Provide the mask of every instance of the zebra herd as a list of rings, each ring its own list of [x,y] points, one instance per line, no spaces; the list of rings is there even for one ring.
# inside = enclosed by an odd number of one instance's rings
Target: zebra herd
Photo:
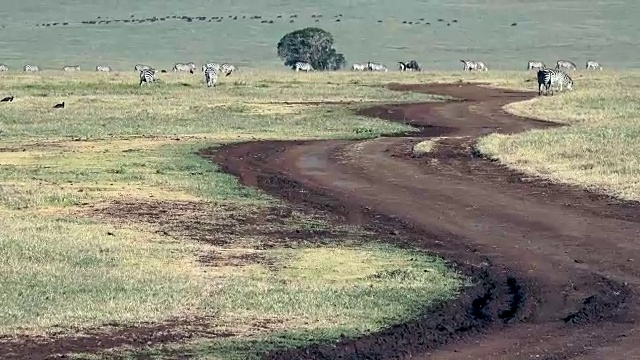
[[[577,67],[575,63],[567,60],[558,60],[556,63],[555,69],[577,70]],[[527,70],[538,69],[543,69],[547,68],[544,62],[535,60],[530,60],[527,65]],[[587,60],[585,65],[586,70],[603,70],[602,66],[596,61],[592,60]]]
[[[577,70],[576,64],[567,60],[558,60],[554,69],[548,68],[544,62],[537,60],[530,60],[527,64],[527,70],[538,69],[537,75],[539,95],[542,95],[544,89],[545,96],[553,86],[559,86],[561,92],[564,88],[573,91],[573,79],[564,71]],[[228,76],[238,68],[230,63],[220,63],[208,62],[201,66],[207,87],[216,87],[220,73]],[[139,73],[139,86],[153,83],[158,71],[150,66],[142,64],[136,64],[133,69]],[[353,71],[365,71],[388,72],[388,68],[384,64],[376,63],[370,61],[366,63],[353,63],[351,69]],[[463,71],[489,71],[486,63],[482,61],[470,60],[460,60],[463,64]],[[186,72],[195,73],[197,68],[194,62],[175,63],[172,69],[173,72]],[[422,71],[421,65],[414,60],[407,62],[399,61],[398,71]],[[308,72],[315,70],[309,62],[295,62],[291,68],[297,72],[302,71]],[[588,70],[602,70],[602,66],[596,61],[589,59],[584,67]],[[23,72],[38,72],[42,69],[36,65],[27,64],[23,66]],[[109,72],[113,71],[110,66],[101,64],[95,67],[95,72]],[[67,65],[62,68],[63,71],[80,71],[80,65]],[[0,72],[9,71],[9,66],[0,63]]]
[[[228,77],[233,72],[237,70],[237,66],[227,63],[220,64],[212,62],[207,62],[202,67],[202,72],[204,73],[205,81],[207,87],[215,87],[218,81],[219,74],[223,74]],[[149,84],[154,83],[157,70],[148,65],[142,64],[136,64],[133,69],[139,72],[140,79],[139,86],[142,86],[143,83]],[[193,74],[197,68],[194,62],[190,62],[188,63],[175,63],[172,70],[174,72],[189,72]]]

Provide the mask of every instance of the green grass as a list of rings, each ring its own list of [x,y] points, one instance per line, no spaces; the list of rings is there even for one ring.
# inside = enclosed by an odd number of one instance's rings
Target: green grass
[[[229,291],[224,289],[219,292],[217,303],[222,304],[220,311],[226,327],[239,327],[250,319],[274,330],[268,336],[248,330],[240,338],[212,339],[202,339],[182,345],[157,346],[127,351],[123,349],[116,351],[129,357],[144,355],[161,357],[173,352],[192,355],[196,359],[222,358],[227,359],[249,359],[263,351],[284,346],[297,346],[309,343],[314,339],[326,342],[335,340],[342,336],[353,336],[374,331],[386,325],[401,322],[419,314],[427,303],[446,300],[459,289],[461,278],[451,276],[450,271],[443,262],[417,252],[401,250],[381,245],[314,248],[277,250],[271,253],[278,265],[275,269],[258,264],[245,267],[241,270],[230,269],[234,274],[231,278],[224,276]]]
[[[551,130],[537,130],[510,136],[504,135],[491,135],[482,139],[479,144],[479,150],[514,168],[559,182],[578,185],[625,199],[640,200],[640,145],[637,140],[640,133],[640,106],[636,100],[640,95],[640,72],[619,73],[606,71],[589,73],[581,71],[574,77],[576,85],[575,91],[554,96],[536,98],[528,101],[507,105],[506,110],[515,114],[564,123],[570,126]]]
[[[4,275],[0,290],[0,334],[24,333],[39,334],[99,327],[106,323],[135,324],[142,322],[160,322],[176,317],[207,316],[213,329],[232,331],[236,336],[218,344],[195,338],[190,346],[204,353],[230,355],[227,349],[240,347],[255,355],[252,345],[283,346],[306,341],[329,341],[341,333],[355,335],[414,317],[427,303],[452,298],[466,281],[438,259],[382,245],[363,245],[362,240],[371,236],[360,229],[329,223],[325,215],[293,210],[285,219],[259,226],[255,221],[286,211],[286,205],[255,190],[240,187],[234,178],[218,172],[217,168],[195,154],[198,149],[231,142],[259,139],[371,138],[382,134],[408,131],[409,127],[354,115],[353,108],[390,101],[440,101],[442,97],[387,91],[382,85],[388,81],[424,81],[416,75],[343,74],[241,73],[223,79],[219,88],[206,89],[200,76],[161,74],[163,82],[138,89],[134,73],[98,74],[67,74],[48,72],[36,75],[2,74],[0,84],[17,99],[0,107],[0,253],[0,270]],[[328,235],[316,239],[324,248],[283,238],[278,232],[326,230]],[[352,105],[319,105],[285,104],[291,101],[350,101]],[[250,328],[256,320],[270,324],[258,332]],[[50,106],[65,99],[67,108],[54,111]],[[212,264],[197,261],[215,255]],[[265,250],[266,242],[277,245]]]

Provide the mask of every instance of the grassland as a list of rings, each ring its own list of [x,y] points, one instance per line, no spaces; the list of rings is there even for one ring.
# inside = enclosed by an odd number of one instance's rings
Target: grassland
[[[493,135],[483,138],[478,145],[480,151],[514,168],[559,182],[578,185],[625,199],[640,200],[640,145],[637,140],[640,133],[640,106],[637,101],[640,94],[640,72],[617,72],[605,71],[588,73],[580,70],[574,77],[577,90],[560,95],[538,98],[508,105],[504,108],[514,114],[565,123],[570,126],[547,130],[538,130],[510,136],[502,135]]]
[[[0,334],[46,334],[75,331],[111,324],[134,324],[182,318],[204,318],[209,328],[234,334],[224,338],[199,337],[185,344],[116,349],[116,353],[156,355],[174,351],[193,354],[197,358],[247,358],[263,350],[367,332],[415,315],[425,303],[451,298],[466,281],[436,258],[386,246],[383,240],[363,243],[372,236],[362,230],[331,223],[325,215],[291,208],[261,193],[242,187],[194,153],[200,148],[237,141],[260,139],[364,138],[410,130],[404,126],[352,115],[352,108],[381,102],[434,100],[438,97],[387,91],[382,85],[389,82],[423,83],[468,80],[519,89],[533,89],[532,75],[522,72],[387,74],[261,72],[242,72],[223,79],[218,89],[205,89],[200,76],[160,74],[161,83],[138,89],[134,73],[99,74],[46,72],[38,75],[1,74],[2,94],[14,94],[16,101],[0,105],[0,269],[4,276],[0,281]],[[575,92],[507,105],[507,112],[567,123],[570,127],[511,135],[492,135],[479,140],[479,150],[515,168],[559,181],[591,187],[626,198],[638,199],[640,192],[637,161],[638,107],[633,100],[639,96],[640,72],[577,72]],[[317,234],[311,243],[288,238],[285,233],[299,230]],[[438,143],[432,140],[416,147],[416,152],[428,152]],[[67,109],[53,110],[53,104],[65,100]],[[260,218],[274,219],[271,225],[255,225]],[[96,357],[89,354],[75,354],[82,359]]]
[[[380,134],[409,130],[404,126],[356,116],[348,108],[390,101],[439,100],[431,96],[393,93],[380,86],[390,80],[418,81],[415,75],[250,73],[238,73],[224,79],[216,90],[204,87],[201,76],[162,74],[158,84],[138,89],[135,73],[95,74],[42,73],[37,75],[1,74],[2,93],[15,95],[15,101],[0,105],[0,278],[0,334],[70,334],[109,325],[123,325],[190,319],[206,322],[207,328],[234,335],[220,340],[203,334],[180,348],[201,357],[227,358],[243,354],[242,359],[265,349],[333,339],[341,334],[349,336],[375,330],[415,315],[428,303],[452,298],[467,281],[441,261],[426,254],[392,248],[361,229],[332,224],[325,215],[292,208],[258,192],[241,186],[194,153],[203,147],[251,139],[293,139],[374,137]],[[143,349],[118,349],[114,352],[163,352],[173,347],[150,347]],[[311,233],[311,240],[304,242],[285,235],[297,231]],[[319,105],[322,101],[350,102],[354,105]],[[51,109],[59,101],[66,101],[66,109]],[[265,218],[274,222],[265,224],[254,220]]]

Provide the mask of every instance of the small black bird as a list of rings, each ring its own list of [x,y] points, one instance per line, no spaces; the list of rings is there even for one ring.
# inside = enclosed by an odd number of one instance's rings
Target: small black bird
[[[64,108],[65,106],[65,102],[63,101],[64,102],[54,105],[53,109],[54,108]]]
[[[12,102],[14,98],[14,96],[8,96],[0,100],[0,102]]]

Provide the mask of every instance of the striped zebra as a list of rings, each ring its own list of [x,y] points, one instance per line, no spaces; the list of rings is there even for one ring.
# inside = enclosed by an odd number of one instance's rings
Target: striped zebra
[[[293,68],[296,72],[301,71],[309,72],[314,70],[311,64],[307,62],[296,62],[293,67]]]
[[[80,71],[80,66],[78,65],[70,65],[72,66],[66,65],[68,66],[63,66],[62,71]]]
[[[237,68],[233,65],[228,63],[224,63],[220,65],[220,67],[219,72],[225,74],[225,76],[229,76],[232,72],[237,70]]]
[[[546,68],[538,70],[537,76],[538,82],[539,91],[539,95],[542,95],[543,87],[545,90],[545,95],[547,95],[551,87],[558,84],[561,92],[564,86],[571,91],[573,90],[573,81],[570,76],[561,70],[555,69],[550,69]]]
[[[23,71],[28,72],[37,72],[42,70],[36,65],[35,65],[28,64],[23,66]]]
[[[218,79],[218,70],[214,67],[209,67],[204,70],[204,74],[205,80],[207,87],[215,87],[217,83]]]
[[[406,63],[402,62],[398,62],[400,71],[421,71],[421,68],[419,64],[414,60],[409,61],[411,62]]]
[[[172,71],[175,72],[181,71],[182,72],[192,72],[196,70],[196,66],[194,62],[190,62],[188,63],[175,63],[173,68]]]
[[[134,68],[134,71],[139,72],[143,70],[153,69],[152,68],[152,67],[148,65],[140,64],[136,64]]]
[[[208,68],[213,68],[217,70],[215,71],[220,71],[221,65],[217,63],[213,62],[207,62],[202,66],[202,70],[203,72]]]
[[[139,86],[142,86],[143,83],[152,84],[155,80],[155,76],[156,70],[154,69],[144,69],[140,71],[140,81]]]
[[[488,71],[488,67],[487,66],[483,61],[465,60],[459,60],[464,64],[463,67],[463,71],[474,71],[472,70],[479,71]]]
[[[110,66],[106,65],[98,65],[95,67],[95,71],[98,72],[111,72],[112,70],[112,68]]]
[[[533,60],[529,60],[527,66],[527,70],[539,69],[543,69],[547,68],[545,63],[541,61]]]
[[[558,60],[556,64],[555,70],[556,69],[561,69],[563,68],[571,70],[577,70],[577,66],[573,62],[566,60]]]
[[[9,69],[8,65],[4,64],[0,64],[0,72],[4,72],[9,71]]]
[[[598,70],[596,69],[602,70],[602,66],[596,61],[592,60],[588,60],[586,63],[586,69],[589,70]]]
[[[367,65],[365,64],[359,64],[356,63],[352,64],[352,71],[365,71],[367,69]]]
[[[382,64],[370,62],[370,60],[367,64],[367,66],[368,70],[373,71],[388,72],[388,70],[386,66]]]

